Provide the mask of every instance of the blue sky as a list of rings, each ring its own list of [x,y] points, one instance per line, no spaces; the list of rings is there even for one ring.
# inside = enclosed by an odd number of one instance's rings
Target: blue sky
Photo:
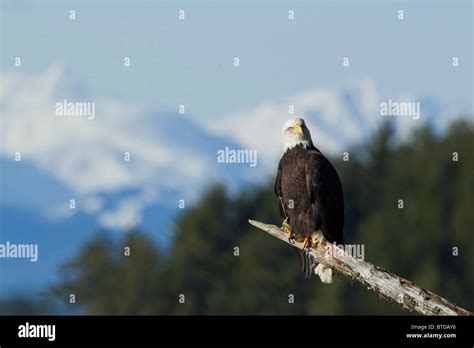
[[[355,3],[347,1],[324,2],[241,2],[233,1],[219,2],[81,1],[64,2],[58,1],[8,1],[3,4],[2,29],[2,70],[11,70],[14,56],[22,56],[24,64],[22,71],[32,73],[44,72],[53,62],[64,69],[71,87],[84,94],[92,96],[99,94],[174,110],[182,103],[197,121],[205,123],[236,110],[254,106],[263,100],[279,98],[306,90],[315,86],[338,87],[352,80],[367,76],[373,78],[382,94],[429,94],[449,104],[470,107],[472,92],[472,45],[466,44],[472,41],[472,3],[467,1],[419,2],[388,2],[372,1]],[[461,64],[455,72],[450,65],[453,56],[459,57]],[[122,65],[124,56],[132,58],[132,66],[126,70]],[[346,56],[350,58],[350,68],[342,68],[341,60]],[[240,58],[241,65],[237,71],[232,64],[235,56]],[[178,12],[182,8],[186,13],[186,20],[178,21]],[[77,17],[75,21],[69,20],[69,9],[75,9]],[[288,21],[288,9],[295,10],[295,20]],[[401,21],[396,18],[398,9],[403,9],[405,18]]]

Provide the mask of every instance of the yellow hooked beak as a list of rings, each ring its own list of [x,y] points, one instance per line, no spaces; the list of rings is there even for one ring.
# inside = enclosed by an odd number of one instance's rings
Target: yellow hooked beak
[[[303,129],[301,125],[298,124],[294,126],[294,129],[296,133],[302,135],[303,137]]]

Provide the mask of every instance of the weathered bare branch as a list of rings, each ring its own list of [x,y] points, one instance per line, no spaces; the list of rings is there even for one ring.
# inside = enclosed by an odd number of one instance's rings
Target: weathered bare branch
[[[424,315],[473,315],[473,313],[461,308],[450,302],[440,296],[386,270],[370,263],[353,257],[335,245],[330,243],[323,242],[315,246],[311,246],[308,250],[314,257],[318,263],[322,263],[330,267],[340,273],[355,279],[364,285],[369,289],[374,291],[382,298],[400,304],[405,309],[412,311],[414,310]],[[250,224],[291,245],[302,250],[303,244],[296,241],[288,241],[287,234],[279,227],[252,220],[248,220]]]

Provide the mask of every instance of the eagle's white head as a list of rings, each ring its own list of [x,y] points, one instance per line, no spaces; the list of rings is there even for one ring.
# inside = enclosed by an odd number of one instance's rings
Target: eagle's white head
[[[307,128],[303,119],[299,118],[293,118],[286,121],[281,130],[284,148],[284,152],[295,147],[300,144],[305,148],[313,144],[312,141],[309,129]]]

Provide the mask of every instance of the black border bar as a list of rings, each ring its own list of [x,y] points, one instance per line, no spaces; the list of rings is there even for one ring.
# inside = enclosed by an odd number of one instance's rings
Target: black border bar
[[[225,316],[0,316],[0,344],[2,348],[10,345],[105,344],[170,344],[183,343],[191,344],[254,343],[265,344],[284,343],[291,344],[304,343],[313,344],[317,343],[332,344],[381,344],[436,345],[440,344],[474,346],[474,317],[432,317],[410,316]],[[19,327],[27,323],[31,325],[55,325],[55,341],[50,341],[46,338],[19,338]],[[423,337],[409,338],[406,334],[421,334]],[[444,334],[457,337],[435,337]]]

